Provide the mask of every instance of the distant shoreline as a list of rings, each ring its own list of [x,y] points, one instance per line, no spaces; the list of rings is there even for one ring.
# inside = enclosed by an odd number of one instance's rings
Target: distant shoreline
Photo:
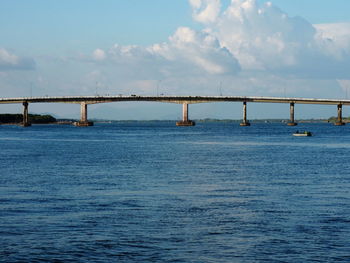
[[[133,123],[162,122],[175,122],[179,120],[107,120],[91,119],[92,122],[97,123]],[[227,122],[228,123],[239,123],[243,120],[239,119],[194,119],[192,120],[198,123],[215,123],[219,122],[223,123]],[[250,119],[249,122],[254,123],[287,123],[290,121],[287,119]],[[299,123],[328,123],[333,121],[326,119],[303,119],[301,120],[295,120]],[[345,120],[345,119],[342,121],[346,122],[350,122],[350,120]]]
[[[56,125],[70,125],[79,120],[73,119],[57,119],[50,115],[29,114],[29,119],[31,124],[42,124],[49,125],[47,124]],[[0,114],[0,125],[21,125],[23,118],[23,114]],[[91,119],[92,122],[97,123],[136,123],[165,122],[175,122],[179,120],[117,120]],[[238,123],[242,121],[239,119],[216,119],[206,118],[204,119],[192,119],[198,123]],[[328,119],[305,119],[295,120],[299,123],[333,123],[337,121],[336,117],[332,117]],[[287,123],[290,121],[287,119],[250,119],[249,122],[254,123]],[[343,118],[343,123],[350,123],[350,118]]]

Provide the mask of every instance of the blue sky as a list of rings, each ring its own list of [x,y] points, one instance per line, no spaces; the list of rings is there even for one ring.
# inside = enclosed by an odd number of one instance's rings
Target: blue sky
[[[82,95],[107,94],[127,94],[154,95],[158,86],[162,93],[172,95],[218,95],[219,91],[225,95],[240,95],[345,98],[350,92],[350,15],[350,0],[279,0],[269,1],[237,0],[232,2],[227,0],[178,0],[174,1],[156,0],[59,0],[54,1],[40,0],[2,0],[0,12],[0,86],[4,97],[27,96]],[[146,111],[152,112],[155,118],[174,118],[179,112],[173,113],[173,108],[162,105],[120,105],[112,104],[91,106],[91,116],[111,118],[129,118],[135,116],[125,113],[131,111],[140,114],[134,118],[150,118]],[[230,117],[222,112],[232,105],[202,105],[194,117]],[[52,112],[57,115],[74,116],[72,105],[63,110],[57,105],[49,109],[44,105],[31,106],[31,110],[39,112]],[[323,109],[313,108],[306,113],[300,113],[300,117],[321,117],[326,114]],[[283,117],[272,107],[267,107],[267,116],[252,112],[251,117]],[[1,105],[0,111],[18,111],[18,107]],[[240,105],[236,106],[232,118],[240,118]],[[328,114],[332,114],[333,109],[329,109]]]
[[[187,0],[166,1],[162,0],[151,0],[147,1],[133,0],[58,0],[33,0],[29,1],[21,0],[2,0],[0,14],[1,44],[6,47],[21,50],[25,52],[27,48],[34,52],[43,52],[47,50],[61,48],[62,52],[68,50],[74,52],[77,48],[92,49],[98,46],[108,47],[116,43],[128,45],[129,44],[147,45],[164,41],[180,26],[198,26],[191,18],[191,8]],[[301,16],[313,23],[350,22],[350,0],[274,0],[273,3],[291,16]],[[223,1],[224,5],[230,1]],[[261,3],[267,2],[262,0]]]
[[[345,22],[349,22],[350,18],[348,10],[350,10],[350,1],[346,0],[335,0],[331,1],[327,0],[274,0],[273,3],[278,6],[286,12],[291,16],[301,16],[308,20],[309,22],[314,23],[326,23]],[[259,2],[265,2],[264,0]]]
[[[104,46],[108,47],[116,43],[125,45],[130,44],[147,45],[166,40],[169,35],[174,32],[179,25],[187,25],[192,24],[191,13],[191,8],[186,0],[173,1],[169,5],[169,1],[159,0],[144,1],[134,0],[93,0],[89,1],[81,0],[61,0],[57,1],[37,0],[28,1],[18,0],[3,1],[0,11],[0,26],[2,34],[2,44],[11,48],[23,49],[27,47],[36,52],[60,48],[73,51],[80,48],[84,50],[93,49],[97,46]]]

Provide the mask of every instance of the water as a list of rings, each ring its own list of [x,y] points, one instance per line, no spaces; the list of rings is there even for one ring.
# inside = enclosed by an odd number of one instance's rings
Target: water
[[[0,262],[350,262],[350,132],[350,126],[335,127],[330,124],[301,124],[297,127],[287,127],[283,124],[254,124],[250,127],[239,127],[234,123],[211,123],[199,124],[195,127],[175,127],[173,122],[98,124],[94,127],[82,128],[67,126],[35,126],[28,128],[12,126],[0,126]],[[296,137],[290,136],[295,129],[313,131],[314,137]]]

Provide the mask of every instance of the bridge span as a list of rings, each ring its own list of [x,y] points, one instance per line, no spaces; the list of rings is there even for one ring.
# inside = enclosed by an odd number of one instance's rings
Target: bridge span
[[[294,118],[294,112],[295,104],[307,104],[330,105],[336,105],[338,116],[337,121],[334,125],[344,125],[342,118],[342,105],[350,105],[350,100],[338,99],[297,98],[271,97],[237,96],[139,96],[135,95],[125,96],[121,95],[115,96],[96,96],[72,96],[50,97],[29,97],[7,98],[0,98],[0,104],[22,104],[24,108],[23,111],[23,126],[30,126],[28,115],[28,107],[30,103],[73,103],[81,105],[81,116],[80,121],[76,122],[75,125],[80,126],[90,126],[94,124],[88,120],[87,113],[87,106],[91,104],[119,102],[151,102],[172,103],[183,104],[183,112],[182,121],[176,123],[179,126],[193,126],[195,123],[188,118],[189,114],[188,104],[222,102],[243,102],[243,120],[240,126],[249,126],[250,124],[247,118],[247,103],[285,103],[290,104],[290,120],[287,125],[293,126],[297,125]]]

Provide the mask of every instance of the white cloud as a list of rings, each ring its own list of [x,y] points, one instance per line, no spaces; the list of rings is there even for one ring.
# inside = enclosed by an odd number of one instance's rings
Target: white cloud
[[[202,4],[202,0],[189,0],[190,4],[193,8],[199,9],[200,8]]]
[[[253,0],[235,0],[231,4],[220,17],[216,23],[210,26],[210,30],[219,40],[221,45],[229,49],[231,53],[235,55],[244,69],[259,69],[270,70],[296,66],[299,62],[301,53],[312,44],[315,31],[311,24],[301,18],[290,18],[277,8],[271,4],[259,5]]]
[[[6,50],[2,48],[0,50],[0,60],[2,64],[6,64],[15,65],[18,63],[18,57],[12,54],[11,54]]]
[[[288,87],[289,93],[297,96],[310,95],[317,98],[320,94],[311,94],[322,88],[322,93],[333,96],[340,95],[342,82],[337,82],[337,79],[349,79],[350,65],[350,23],[313,25],[301,17],[291,17],[270,2],[260,4],[254,0],[233,0],[223,9],[221,0],[188,0],[193,10],[193,19],[202,24],[202,30],[197,30],[187,27],[180,27],[164,42],[144,47],[136,45],[115,45],[108,49],[95,48],[91,55],[80,60],[86,69],[86,73],[80,75],[83,85],[94,91],[97,83],[92,77],[91,72],[99,72],[98,82],[106,86],[123,86],[117,92],[137,92],[133,87],[142,93],[156,88],[158,80],[162,80],[162,93],[175,94],[185,93],[218,94],[218,83],[223,82],[223,88],[231,94],[249,95],[284,95],[283,89],[276,86]],[[325,84],[330,85],[330,91],[326,91]],[[293,84],[300,86],[292,88]]]
[[[162,78],[162,76],[171,76],[187,74],[234,74],[240,71],[240,67],[238,62],[226,48],[222,48],[215,37],[205,32],[198,32],[186,27],[180,27],[173,35],[169,37],[169,41],[161,44],[155,44],[146,48],[134,45],[130,46],[125,46],[115,45],[107,51],[96,49],[93,53],[93,59],[98,62],[103,63],[112,64],[120,70],[125,71],[129,70],[138,74],[134,77],[149,78]]]
[[[170,37],[168,43],[159,44],[152,46],[152,51],[156,54],[170,61],[179,62],[185,62],[198,68],[203,70],[208,73],[213,74],[225,74],[229,73],[233,74],[239,71],[240,67],[237,61],[227,49],[220,47],[220,44],[215,37],[205,32],[198,32],[186,27],[182,27],[177,29],[174,35]]]
[[[314,25],[317,30],[317,34],[316,37],[321,49],[327,54],[332,57],[338,60],[342,60],[348,58],[350,54],[350,23],[334,23],[330,24],[320,24]]]
[[[173,94],[197,94],[218,95],[218,86],[221,81],[226,94],[255,95],[283,95],[283,89],[279,89],[277,85],[292,86],[282,82],[303,85],[299,87],[294,87],[295,95],[311,94],[322,86],[323,94],[327,94],[325,87],[320,81],[331,85],[330,90],[341,89],[342,82],[337,82],[337,79],[349,79],[350,65],[350,23],[313,25],[301,17],[290,17],[270,2],[260,4],[254,0],[233,0],[223,9],[221,0],[188,0],[193,10],[193,19],[202,24],[202,30],[197,30],[187,27],[179,27],[164,43],[156,43],[147,47],[135,45],[115,45],[108,49],[96,48],[89,54],[67,62],[59,71],[65,78],[45,77],[60,86],[66,86],[65,93],[79,86],[84,87],[80,90],[87,94],[95,92],[97,83],[99,90],[105,90],[109,87],[118,86],[118,92],[145,92],[155,90],[159,80],[162,80],[162,93]],[[33,60],[24,59],[4,49],[0,49],[0,69],[28,69],[35,65]],[[316,88],[310,89],[312,79]]]
[[[349,71],[350,59],[350,24],[313,25],[301,17],[290,17],[270,2],[260,4],[254,0],[232,0],[227,9],[213,15],[211,20],[195,18],[202,13],[197,10],[206,10],[213,6],[220,6],[217,0],[208,0],[206,1],[190,1],[195,14],[194,18],[206,27],[205,31],[218,40],[221,47],[228,49],[233,56],[237,58],[243,70],[256,70],[269,72],[275,74],[284,74],[302,77],[313,77],[317,76],[328,77],[341,77]]]
[[[350,92],[350,79],[340,79],[342,80],[337,80],[342,89],[346,92],[347,95],[350,95],[350,94],[347,93]]]
[[[221,6],[221,1],[219,0],[190,0],[190,3],[193,9],[193,18],[197,21],[203,23],[210,23],[215,22],[220,12]]]
[[[93,58],[98,61],[104,60],[106,57],[105,51],[101,49],[97,48],[99,49],[96,49],[93,53]]]
[[[304,85],[300,87],[294,87],[294,91],[300,94],[312,94],[311,84],[309,80],[313,80],[317,89],[322,86],[323,94],[335,95],[335,92],[327,92],[324,83],[331,84],[330,90],[339,88],[338,92],[342,91],[336,79],[347,79],[350,71],[350,24],[335,24],[313,25],[301,17],[290,17],[270,2],[260,4],[254,0],[232,0],[225,10],[221,10],[221,0],[188,0],[193,10],[193,19],[203,24],[203,30],[196,30],[186,27],[180,27],[164,42],[145,47],[134,45],[115,45],[109,49],[95,49],[89,59],[83,59],[96,68],[90,68],[90,72],[98,69],[105,82],[111,85],[116,82],[123,83],[124,90],[132,90],[133,86],[141,92],[155,88],[158,80],[162,80],[163,85],[167,87],[167,93],[190,93],[217,94],[218,83],[222,81],[228,85],[231,94],[242,94],[278,95],[285,94],[273,82],[286,86],[283,82],[296,83]],[[91,79],[85,78],[85,87]],[[143,86],[138,83],[147,83]],[[325,81],[322,85],[319,81]],[[91,88],[96,84],[92,83]]]
[[[0,70],[5,70],[3,71],[12,70],[31,70],[35,68],[35,64],[34,60],[30,58],[20,57],[16,55],[11,53],[7,50],[3,48],[0,48]]]
[[[193,9],[193,18],[204,25],[203,31],[196,31],[187,27],[179,27],[167,42],[155,44],[146,48],[134,45],[130,46],[124,46],[116,45],[108,50],[96,49],[91,57],[98,63],[112,63],[125,73],[130,69],[130,73],[135,72],[141,78],[159,78],[207,73],[216,75],[229,74],[235,74],[241,70],[246,71],[257,71],[280,75],[293,76],[300,78],[318,77],[323,78],[343,78],[348,74],[350,63],[350,24],[313,25],[301,17],[290,17],[270,2],[260,4],[254,0],[232,0],[225,10],[221,10],[221,0],[188,0]]]
[[[318,24],[314,25],[318,32],[321,38],[325,39],[329,39],[335,41],[336,43],[342,47],[348,48],[350,45],[350,23],[331,23],[329,24]]]

